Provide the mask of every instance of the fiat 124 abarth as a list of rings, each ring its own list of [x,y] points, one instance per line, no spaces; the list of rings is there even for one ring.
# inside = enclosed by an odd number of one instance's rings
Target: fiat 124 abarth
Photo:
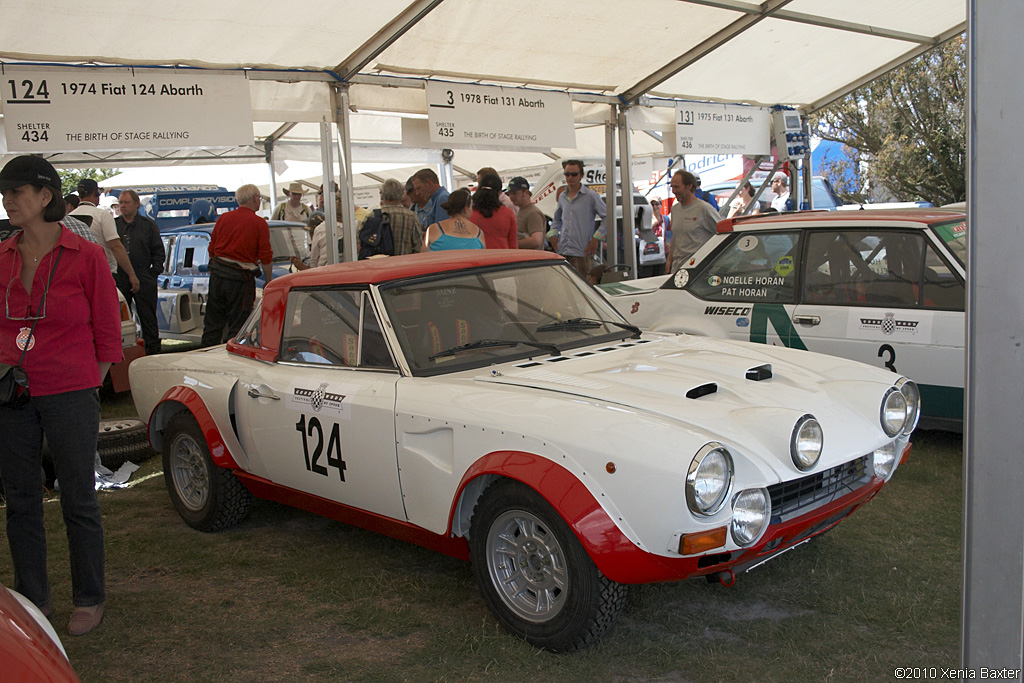
[[[957,430],[962,426],[964,374],[964,310],[967,225],[964,212],[937,208],[770,214],[720,221],[717,234],[672,276],[605,285],[601,289],[629,322],[649,331],[675,332],[780,345],[843,357],[890,370],[917,382],[922,396],[922,416],[925,426]]]
[[[523,250],[484,250],[408,255],[316,268],[274,279],[237,337],[221,347],[141,359],[130,366],[133,395],[154,447],[163,453],[164,479],[173,504],[187,524],[204,531],[225,529],[244,519],[253,496],[268,498],[469,560],[486,603],[504,627],[536,646],[556,651],[573,650],[600,636],[622,607],[627,585],[705,576],[724,581],[829,529],[876,495],[905,456],[920,403],[914,383],[884,370],[828,356],[734,341],[642,332],[628,323],[559,256]]]

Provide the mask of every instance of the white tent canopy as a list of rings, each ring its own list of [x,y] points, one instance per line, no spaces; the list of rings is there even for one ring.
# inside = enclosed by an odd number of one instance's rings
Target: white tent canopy
[[[596,128],[578,129],[576,149],[553,149],[548,153],[457,150],[456,167],[469,173],[484,165],[506,168],[533,167],[555,157],[604,155],[604,122],[615,120],[611,105],[643,105],[653,97],[772,105],[783,102],[812,112],[869,79],[964,31],[966,23],[964,0],[768,0],[758,3],[735,0],[523,0],[505,8],[477,0],[339,0],[282,9],[280,3],[183,0],[161,4],[107,0],[89,9],[61,0],[44,12],[26,0],[7,0],[0,9],[0,60],[72,64],[175,66],[248,70],[254,129],[253,145],[226,149],[188,149],[101,153],[63,153],[50,156],[54,164],[123,167],[172,163],[267,162],[271,142],[275,160],[320,161],[319,125],[291,125],[336,120],[330,86],[344,85],[351,115],[352,162],[417,165],[435,161],[439,150],[403,145],[401,119],[383,113],[425,118],[427,110],[423,87],[426,78],[563,90],[573,95],[577,126],[598,124]],[[672,131],[671,110],[633,117],[656,135]],[[634,134],[631,141],[634,155],[666,151],[654,137]],[[113,31],[114,19],[132,21],[131,31]]]
[[[59,1],[44,12],[28,0],[7,0],[0,14],[0,58],[46,61],[330,71],[346,81],[370,74],[428,78],[453,78],[537,87],[555,87],[624,97],[628,102],[646,93],[676,98],[793,105],[813,110],[855,83],[963,31],[966,18],[963,0],[773,0],[757,3],[734,0],[569,0],[555,4],[546,0],[523,0],[506,7],[476,0],[344,0],[287,7],[267,0],[210,2],[194,0],[141,4],[124,0],[108,0],[84,10],[80,4]],[[289,103],[298,113],[322,108],[328,103],[295,98]],[[114,21],[130,20],[132,31],[114,31]],[[424,106],[411,101],[406,110],[424,113]],[[284,112],[289,102],[278,102],[272,108]]]

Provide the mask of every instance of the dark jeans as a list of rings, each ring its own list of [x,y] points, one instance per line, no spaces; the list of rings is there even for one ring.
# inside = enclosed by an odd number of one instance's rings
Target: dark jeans
[[[205,347],[218,345],[234,337],[252,312],[255,298],[255,279],[250,277],[244,280],[233,279],[219,275],[211,270],[209,287],[201,346]]]
[[[160,353],[161,348],[157,318],[157,280],[147,275],[140,276],[140,287],[138,292],[132,293],[127,276],[123,276],[119,273],[117,277],[117,283],[118,287],[130,306],[134,303],[141,327],[147,355],[154,355]]]
[[[47,438],[60,488],[60,500],[68,540],[74,605],[78,607],[94,606],[105,601],[104,554],[104,538],[101,514],[96,492],[94,467],[100,407],[96,389],[85,389],[46,396],[34,397],[22,408],[0,408],[0,472],[7,501],[6,530],[13,564],[16,590],[40,607],[49,606],[50,596],[46,562],[47,555],[43,512],[41,472],[41,450],[43,435]]]

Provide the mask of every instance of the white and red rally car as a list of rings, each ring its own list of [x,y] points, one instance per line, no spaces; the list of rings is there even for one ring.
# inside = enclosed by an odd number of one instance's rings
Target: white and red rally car
[[[837,358],[733,341],[643,333],[630,325],[562,259],[540,251],[482,250],[400,256],[312,269],[274,279],[239,335],[225,346],[137,360],[131,367],[132,392],[155,448],[163,452],[165,480],[173,503],[188,525],[211,532],[242,521],[254,494],[471,560],[478,585],[495,616],[507,629],[540,648],[569,651],[599,637],[622,606],[626,585],[707,576],[724,580],[828,530],[874,496],[898,467],[917,420],[918,400],[915,384],[892,373]]]

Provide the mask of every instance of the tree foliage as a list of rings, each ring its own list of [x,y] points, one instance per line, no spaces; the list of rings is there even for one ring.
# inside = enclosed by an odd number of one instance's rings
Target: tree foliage
[[[61,179],[62,185],[62,192],[65,194],[76,192],[79,181],[86,178],[90,178],[96,180],[102,187],[102,181],[120,173],[118,169],[71,168],[73,169],[58,169],[58,173]]]
[[[825,173],[855,168],[860,171],[861,186],[838,188],[848,200],[884,199],[878,196],[886,192],[898,201],[928,201],[936,205],[966,200],[966,161],[965,111],[967,94],[966,41],[961,35],[860,88],[820,111],[812,122],[812,127],[821,138],[843,143],[848,149],[846,159],[826,163]]]

